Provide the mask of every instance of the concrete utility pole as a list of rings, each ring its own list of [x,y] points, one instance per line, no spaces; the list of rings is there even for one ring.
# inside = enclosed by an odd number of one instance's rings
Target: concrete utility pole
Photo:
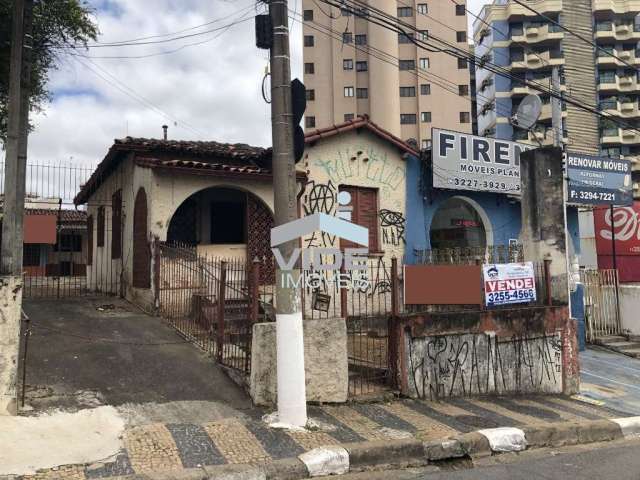
[[[293,125],[287,0],[269,0],[269,12],[273,28],[273,41],[270,58],[271,78],[272,139],[273,145],[272,161],[275,215],[275,226],[283,225],[297,218],[296,173],[293,146]],[[300,290],[282,281],[290,273],[297,282],[301,271],[296,267],[291,271],[276,270],[276,318],[278,422],[285,425],[303,427],[307,422],[303,333]],[[278,246],[283,257],[289,260],[296,246],[295,240]]]
[[[5,164],[5,188],[2,229],[2,252],[0,262],[0,343],[0,415],[15,415],[17,411],[17,379],[22,297],[22,275],[23,225],[28,125],[29,100],[31,68],[30,63],[32,12],[33,0],[14,0],[10,60],[10,76],[8,106],[8,129]]]

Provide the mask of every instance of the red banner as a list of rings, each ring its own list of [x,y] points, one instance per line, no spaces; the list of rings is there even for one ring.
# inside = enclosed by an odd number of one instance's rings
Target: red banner
[[[599,207],[594,210],[594,223],[597,252],[598,256],[605,256],[613,254],[612,242],[612,224],[615,237],[616,256],[640,255],[640,201],[635,201],[633,205],[629,207],[615,207],[612,219],[611,209],[607,207]]]

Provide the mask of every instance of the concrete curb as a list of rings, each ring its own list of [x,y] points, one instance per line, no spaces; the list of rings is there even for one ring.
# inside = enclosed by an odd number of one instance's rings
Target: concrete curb
[[[117,477],[121,480],[296,480],[327,475],[389,467],[419,466],[437,462],[465,457],[477,458],[506,452],[545,447],[556,447],[623,439],[640,438],[640,416],[617,419],[559,423],[555,425],[534,425],[520,428],[505,428],[487,429],[459,435],[438,441],[424,442],[415,439],[361,442],[315,448],[295,458],[279,460],[263,465],[224,465],[182,470],[169,473],[157,473]]]

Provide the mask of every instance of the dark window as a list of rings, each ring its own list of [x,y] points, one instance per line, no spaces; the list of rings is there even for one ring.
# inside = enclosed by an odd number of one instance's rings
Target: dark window
[[[430,123],[432,120],[431,112],[421,112],[421,122]]]
[[[121,236],[122,214],[122,197],[121,190],[117,190],[112,196],[112,222],[111,259],[117,259],[121,258]]]
[[[460,112],[460,123],[470,123],[470,113],[468,112]]]
[[[315,128],[316,124],[316,121],[315,116],[308,116],[306,117],[305,118],[305,128]]]
[[[415,70],[415,60],[399,60],[399,70]]]
[[[93,253],[94,237],[94,233],[93,218],[90,214],[87,218],[87,246],[88,244],[87,251],[87,265],[92,265]]]
[[[313,10],[304,10],[304,21],[313,21],[314,17],[314,13]]]
[[[359,35],[355,35],[355,44],[358,45],[366,45],[367,43],[367,35],[365,34],[357,34]]]
[[[400,117],[400,123],[403,124],[415,124],[417,123],[416,114],[401,114]]]
[[[467,67],[467,59],[463,58],[458,58],[458,69],[466,69]]]
[[[211,226],[210,239],[212,244],[240,244],[246,242],[246,206],[244,202],[221,201],[211,202]]]
[[[306,100],[309,101],[314,101],[315,99],[315,90],[313,89],[307,89],[306,92]]]
[[[313,47],[314,45],[314,36],[312,35],[305,35],[304,38],[304,46],[307,47]]]
[[[97,226],[97,247],[104,247],[105,237],[105,207],[101,205],[98,209],[97,218],[98,225]]]
[[[356,97],[360,99],[367,99],[368,97],[368,88],[357,88],[356,91]]]
[[[81,235],[77,234],[62,234],[59,239],[59,243],[54,246],[54,251],[71,252],[82,252],[82,239]]]
[[[352,113],[346,113],[348,114],[344,114],[344,121],[346,122],[350,121],[354,119],[354,114]]]
[[[23,266],[35,267],[40,266],[40,244],[23,244]]]
[[[456,4],[455,9],[456,15],[459,16],[464,16],[466,12],[466,8],[464,4]]]
[[[459,95],[462,96],[468,96],[469,92],[469,85],[459,85]]]
[[[397,10],[397,16],[400,17],[409,17],[413,16],[413,12],[411,7],[398,7]]]
[[[356,71],[362,72],[368,70],[368,66],[367,61],[357,61],[356,64]]]
[[[457,42],[466,42],[467,40],[467,36],[466,31],[460,31],[456,32],[456,38]]]
[[[524,32],[523,25],[522,23],[512,23],[510,26],[510,35],[511,37],[516,36],[522,36]]]
[[[416,96],[416,92],[415,87],[400,87],[400,97],[414,97]]]
[[[352,16],[352,11],[349,9],[345,7],[342,7],[341,10],[341,15],[344,16]]]
[[[398,40],[400,44],[406,44],[411,43],[413,36],[411,33],[402,32],[398,32]]]
[[[343,70],[353,70],[353,60],[351,59],[343,59]]]
[[[347,32],[343,32],[342,37],[343,43],[348,44],[352,43],[353,41],[353,37],[352,33]]]
[[[420,87],[420,91],[421,95],[430,95],[431,93],[431,85],[429,84],[421,84]]]
[[[304,73],[307,74],[314,74],[315,72],[315,70],[314,63],[305,63],[304,66]]]
[[[368,229],[369,237],[369,252],[375,252],[379,251],[378,240],[378,193],[377,189],[348,186],[340,186],[338,190],[348,192],[351,196],[352,216],[351,221]],[[341,248],[352,248],[359,246],[349,242],[341,240],[340,244]]]

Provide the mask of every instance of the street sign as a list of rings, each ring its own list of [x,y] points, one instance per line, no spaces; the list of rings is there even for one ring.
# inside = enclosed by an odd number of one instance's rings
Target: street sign
[[[436,188],[519,194],[521,189],[520,180],[520,153],[535,147],[529,145],[434,128],[432,132],[432,154],[433,186]]]
[[[631,205],[633,201],[631,174],[631,162],[627,160],[593,156],[584,154],[568,152],[566,159],[568,182],[568,203],[574,203],[592,205]]]
[[[532,262],[527,262],[523,263],[495,264],[487,264],[483,265],[483,273],[485,289],[485,300],[487,306],[492,306],[532,302],[536,300],[536,293],[534,267]]]

